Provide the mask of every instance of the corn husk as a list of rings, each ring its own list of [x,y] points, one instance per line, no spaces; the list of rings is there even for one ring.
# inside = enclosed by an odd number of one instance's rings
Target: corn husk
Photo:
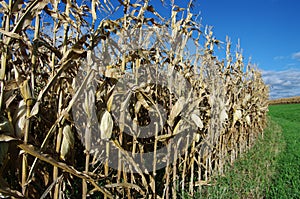
[[[113,126],[113,120],[111,114],[106,110],[101,114],[100,118],[101,117],[99,126],[100,132],[100,138],[106,140],[110,139],[112,134]]]
[[[13,119],[15,130],[15,136],[19,138],[23,137],[24,133],[24,131],[26,124],[26,102],[23,100],[22,99],[19,103],[18,107],[14,115]]]
[[[73,133],[70,125],[65,125],[63,128],[63,137],[60,152],[60,158],[64,160],[66,160],[66,158],[70,153],[71,151],[74,147],[75,140],[74,139],[74,133]]]
[[[174,105],[171,110],[170,115],[168,121],[169,125],[172,126],[173,126],[174,122],[174,119],[179,115],[182,110],[184,106],[185,99],[184,97],[180,97]]]
[[[191,118],[194,123],[195,123],[198,128],[202,129],[204,126],[202,121],[199,116],[193,113],[192,115],[191,113]]]
[[[228,115],[226,111],[226,109],[223,109],[220,114],[220,122],[223,123],[227,120],[228,120]]]
[[[237,121],[240,121],[242,117],[242,111],[238,109],[239,110],[235,110],[233,117],[234,123]]]
[[[29,84],[29,80],[27,80],[23,81],[20,85],[20,91],[22,96],[25,101],[30,100],[28,99],[32,99],[32,94],[31,89]]]

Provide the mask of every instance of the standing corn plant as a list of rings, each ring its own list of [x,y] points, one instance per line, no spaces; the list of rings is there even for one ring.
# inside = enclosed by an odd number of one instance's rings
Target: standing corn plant
[[[157,13],[155,1],[82,1],[34,0],[30,1],[8,0],[0,3],[1,15],[0,41],[1,55],[0,84],[0,194],[18,198],[78,198],[101,197],[108,198],[178,198],[185,194],[193,196],[194,192],[209,184],[212,175],[218,172],[226,175],[225,164],[234,162],[238,155],[249,149],[261,133],[266,124],[268,89],[264,83],[258,70],[249,63],[245,71],[243,57],[238,46],[233,58],[229,38],[226,42],[225,60],[219,60],[214,54],[214,49],[224,43],[214,38],[211,28],[202,29],[191,11],[192,1],[183,9],[172,3],[170,7],[162,3],[171,13],[170,17],[165,18],[164,13]]]

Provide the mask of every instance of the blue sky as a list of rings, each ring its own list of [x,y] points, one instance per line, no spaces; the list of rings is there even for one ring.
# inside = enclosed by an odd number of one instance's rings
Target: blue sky
[[[251,57],[252,63],[257,65],[262,72],[265,83],[269,84],[271,90],[270,94],[271,98],[275,98],[295,96],[300,96],[300,0],[195,0],[194,7],[192,12],[196,14],[200,13],[201,23],[203,26],[208,25],[213,26],[214,34],[218,40],[225,41],[227,34],[231,39],[233,46],[240,40],[241,47],[246,61]],[[150,2],[161,15],[167,18],[171,16],[170,6],[162,7],[161,0],[151,0]],[[190,0],[174,0],[176,4],[185,8]],[[114,5],[118,4],[117,0],[110,0]],[[166,4],[170,5],[171,0],[164,0]],[[118,16],[122,13],[122,9],[115,15]],[[105,17],[114,17],[112,16],[102,15]],[[132,3],[139,0],[131,0]]]
[[[214,27],[213,30],[216,37],[224,42],[227,34],[230,37],[233,44],[237,44],[239,38],[245,59],[251,57],[252,63],[255,63],[262,72],[265,82],[270,85],[271,93],[270,91],[271,98],[275,98],[295,96],[300,96],[300,0],[196,0],[193,13],[200,13],[202,20],[202,25],[210,25]],[[175,3],[184,7],[190,1],[184,0],[175,0]]]

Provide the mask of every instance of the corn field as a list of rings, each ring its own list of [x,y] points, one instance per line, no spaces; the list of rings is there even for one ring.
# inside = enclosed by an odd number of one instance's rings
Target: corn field
[[[179,198],[183,195],[192,196],[204,186],[212,186],[211,177],[217,174],[226,174],[224,165],[233,164],[238,155],[250,149],[266,125],[266,114],[268,110],[268,88],[264,83],[260,73],[251,63],[245,64],[241,49],[238,44],[233,54],[230,39],[223,42],[215,39],[211,27],[203,27],[199,22],[198,16],[192,13],[193,1],[189,2],[185,8],[178,7],[174,2],[160,1],[161,6],[169,9],[170,17],[165,18],[150,1],[128,1],[93,0],[89,1],[63,0],[8,0],[0,1],[1,17],[0,39],[1,45],[0,98],[0,196],[17,198]],[[216,55],[216,49],[224,51],[223,59]]]

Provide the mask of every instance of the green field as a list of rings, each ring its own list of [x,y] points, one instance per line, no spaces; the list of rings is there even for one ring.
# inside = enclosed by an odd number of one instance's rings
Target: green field
[[[228,170],[225,177],[216,177],[213,183],[213,186],[205,187],[198,193],[197,197],[202,198],[288,198],[300,198],[300,104],[288,104],[286,105],[274,105],[269,107],[269,120],[268,127],[264,132],[264,137],[259,139],[253,148],[247,153],[242,155],[235,163],[233,167],[228,166]]]
[[[271,119],[281,126],[283,134],[284,148],[282,152],[279,155],[277,159],[276,175],[273,176],[272,181],[273,183],[268,192],[267,195],[268,198],[300,198],[300,104],[290,104],[288,105],[275,105],[269,107],[269,114],[271,117]]]

